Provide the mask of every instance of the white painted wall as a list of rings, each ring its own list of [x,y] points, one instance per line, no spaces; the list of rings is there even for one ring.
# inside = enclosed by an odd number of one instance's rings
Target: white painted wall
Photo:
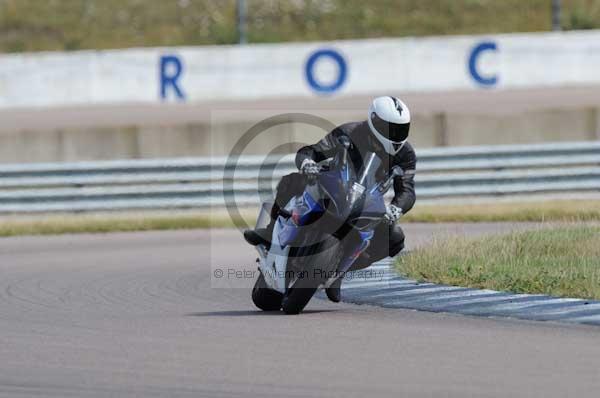
[[[160,48],[62,53],[37,53],[10,55],[0,55],[0,108],[41,106],[84,105],[115,103],[144,103],[161,102],[159,67],[161,55],[176,55],[183,63],[183,71],[178,83],[185,95],[185,101],[201,101],[289,97],[304,97],[322,95],[311,88],[306,79],[305,64],[311,53],[324,48],[333,49],[342,55],[347,65],[347,78],[341,88],[330,95],[348,95],[386,92],[397,94],[405,92],[494,89],[600,84],[600,31],[578,32],[367,40],[263,45]],[[489,86],[478,84],[469,71],[468,62],[472,49],[482,42],[494,42],[498,50],[482,52],[477,60],[477,70],[484,76],[497,76],[497,83]],[[322,59],[314,65],[316,81],[331,82],[338,76],[338,67],[329,59]],[[169,89],[167,101],[175,101],[174,91]]]

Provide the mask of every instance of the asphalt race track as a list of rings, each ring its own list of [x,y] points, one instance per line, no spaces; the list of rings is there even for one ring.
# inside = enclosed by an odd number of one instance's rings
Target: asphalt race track
[[[597,397],[600,386],[600,327],[470,317],[313,300],[301,316],[259,313],[251,304],[248,288],[211,288],[211,275],[218,266],[253,271],[254,250],[244,244],[238,231],[219,230],[215,231],[185,231],[0,239],[0,396],[5,397],[159,397],[376,397]],[[409,247],[427,243],[433,234],[448,233],[476,234],[525,227],[502,224],[452,225],[412,225],[406,226]]]

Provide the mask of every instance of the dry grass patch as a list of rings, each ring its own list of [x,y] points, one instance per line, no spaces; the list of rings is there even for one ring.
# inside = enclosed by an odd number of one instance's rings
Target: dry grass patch
[[[5,216],[0,219],[0,236],[65,234],[70,233],[101,233],[114,232],[210,228],[226,228],[242,225],[241,220],[247,225],[254,225],[258,209],[241,209],[241,218],[233,221],[225,210],[213,212],[205,210],[190,210],[127,212],[116,212],[50,215]],[[408,215],[402,218],[401,222],[424,222],[428,223],[447,222],[491,222],[600,221],[600,201],[583,200],[579,201],[567,200],[536,203],[514,203],[455,205],[417,205]]]
[[[401,222],[528,222],[535,222],[558,221],[565,222],[588,221],[600,221],[600,200],[551,200],[538,202],[516,202],[469,204],[465,205],[419,205],[417,201],[417,206],[403,218]]]
[[[131,213],[75,214],[11,217],[0,220],[0,237],[27,235],[46,235],[90,233],[129,232],[138,231],[189,229],[222,228],[232,228],[236,224],[227,214],[220,214],[192,213],[188,212],[177,214],[143,212],[145,213]]]

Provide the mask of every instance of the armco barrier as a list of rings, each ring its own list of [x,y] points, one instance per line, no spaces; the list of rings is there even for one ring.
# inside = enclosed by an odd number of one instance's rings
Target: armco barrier
[[[0,169],[0,213],[8,213],[140,209],[224,207],[226,200],[242,205],[256,205],[261,198],[270,198],[275,184],[281,176],[294,170],[293,155],[286,155],[280,158],[252,156],[241,157],[234,168],[225,157],[107,161],[68,163],[3,165]],[[578,142],[534,145],[444,148],[418,150],[417,194],[419,198],[443,198],[463,196],[488,196],[571,191],[600,191],[600,142]],[[232,192],[224,193],[224,180],[228,178],[233,188]]]

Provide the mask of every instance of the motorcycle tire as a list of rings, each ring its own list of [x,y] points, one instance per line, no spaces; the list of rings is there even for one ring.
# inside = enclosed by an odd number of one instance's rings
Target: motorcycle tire
[[[256,307],[264,311],[278,311],[281,309],[283,297],[283,294],[275,290],[269,288],[266,283],[264,277],[261,272],[252,290],[252,300]]]
[[[288,288],[282,300],[281,307],[284,313],[291,315],[299,314],[306,306],[320,285],[327,280],[327,278],[310,271],[312,267],[304,265],[320,265],[324,268],[330,268],[335,269],[339,260],[339,254],[338,242],[336,238],[331,237],[317,246],[312,248],[312,254],[304,253],[300,256],[296,253],[295,262],[295,268],[301,270],[307,270],[303,277],[299,277],[292,286]],[[328,239],[335,239],[334,242]]]

